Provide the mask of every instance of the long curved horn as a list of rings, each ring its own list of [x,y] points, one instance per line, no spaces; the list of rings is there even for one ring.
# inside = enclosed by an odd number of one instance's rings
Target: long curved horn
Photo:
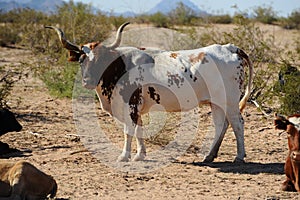
[[[75,44],[72,43],[65,38],[64,32],[60,29],[56,27],[50,26],[45,26],[45,28],[47,28],[54,29],[57,33],[62,44],[64,48],[68,49],[68,50],[77,52],[81,52],[81,50],[79,46]]]
[[[116,38],[115,40],[111,45],[107,46],[107,48],[114,49],[118,47],[119,47],[119,46],[121,42],[122,32],[126,25],[127,27],[127,25],[131,23],[129,22],[125,22],[127,23],[122,24],[119,28],[117,32]]]

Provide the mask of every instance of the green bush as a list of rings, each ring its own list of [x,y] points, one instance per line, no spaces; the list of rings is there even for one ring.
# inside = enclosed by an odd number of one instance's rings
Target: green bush
[[[260,22],[263,23],[268,24],[272,24],[278,20],[276,13],[271,6],[267,6],[263,7],[259,6],[254,9],[254,14],[255,20]]]
[[[169,13],[169,16],[172,24],[175,25],[191,25],[193,18],[196,18],[196,15],[192,9],[186,6],[181,2],[180,1],[177,5],[177,7]]]
[[[154,24],[155,27],[161,27],[168,28],[170,24],[170,22],[169,18],[165,15],[159,12],[157,13],[156,13],[152,15],[149,17],[149,21]]]
[[[11,73],[8,72],[1,68],[0,69],[0,102],[0,108],[7,107],[7,103],[8,99],[7,99],[12,89],[14,81],[12,79]]]
[[[287,29],[296,29],[300,30],[300,9],[293,11],[288,18],[282,20],[282,26]]]
[[[13,45],[20,42],[21,41],[21,37],[19,36],[19,32],[17,26],[14,25],[16,24],[5,24],[2,29],[0,26],[0,46],[4,47],[5,46]]]
[[[0,108],[8,107],[7,103],[9,99],[8,99],[11,92],[15,83],[20,80],[23,73],[20,71],[14,71],[6,69],[8,68],[15,68],[12,66],[0,66]]]
[[[77,63],[65,63],[67,64],[63,67],[58,67],[46,70],[45,73],[41,73],[40,76],[41,80],[45,83],[49,91],[52,96],[72,98],[72,94],[73,90],[74,80],[79,68]]]
[[[227,14],[228,15],[218,15],[210,16],[206,19],[208,19],[208,22],[216,24],[229,24],[233,22],[233,20],[231,16]]]
[[[291,64],[290,61],[284,60],[283,60],[281,64],[281,68],[279,73],[280,79],[279,81],[275,82],[273,89],[273,92],[275,96],[277,96],[280,103],[280,106],[277,111],[286,115],[291,115],[296,113],[300,114],[300,70],[298,69],[296,64]]]
[[[24,31],[27,27],[37,23],[40,23],[47,18],[47,16],[40,12],[35,11],[31,9],[18,9],[5,13],[0,13],[0,23],[3,28],[0,29],[0,45],[3,46],[7,46],[16,44],[21,42],[22,40],[23,35],[25,31]]]

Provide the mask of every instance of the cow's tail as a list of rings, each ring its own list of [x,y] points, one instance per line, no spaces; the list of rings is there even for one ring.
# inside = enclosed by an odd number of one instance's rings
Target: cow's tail
[[[251,89],[253,80],[253,65],[249,57],[243,50],[238,48],[237,50],[237,54],[246,61],[246,63],[248,66],[249,70],[248,79],[248,83],[246,87],[245,93],[242,99],[240,100],[239,105],[240,112],[244,111],[243,110],[246,106],[247,101],[249,98],[251,93]]]

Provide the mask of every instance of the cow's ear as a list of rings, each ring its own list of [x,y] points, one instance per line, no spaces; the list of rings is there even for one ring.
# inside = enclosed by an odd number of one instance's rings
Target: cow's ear
[[[69,56],[68,61],[74,62],[78,62],[81,55],[80,53],[73,51],[69,51]]]
[[[285,117],[276,113],[274,114],[275,118],[274,122],[275,128],[275,129],[284,130],[286,130],[287,129],[288,121]]]

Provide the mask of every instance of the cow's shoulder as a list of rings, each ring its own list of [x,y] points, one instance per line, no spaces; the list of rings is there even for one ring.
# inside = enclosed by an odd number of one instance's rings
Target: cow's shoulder
[[[122,57],[127,69],[129,68],[129,69],[133,67],[142,65],[146,64],[150,64],[154,63],[154,60],[152,55],[144,51],[134,47],[120,47],[116,49],[118,52]]]
[[[7,182],[7,181],[9,174],[10,169],[14,166],[14,162],[5,160],[1,160],[0,165],[0,180]]]

